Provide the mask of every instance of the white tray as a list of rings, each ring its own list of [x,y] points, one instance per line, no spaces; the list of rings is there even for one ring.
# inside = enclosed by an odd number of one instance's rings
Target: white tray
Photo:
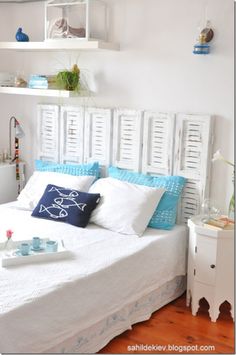
[[[27,243],[31,244],[32,242],[32,238],[26,239],[15,240],[13,239],[15,238],[11,239],[10,244],[10,251],[11,249],[15,249],[22,243]],[[3,248],[5,247],[6,241],[0,243],[0,253],[5,250]],[[42,244],[43,243],[44,243],[50,239],[48,238],[40,238]]]
[[[47,252],[45,249],[40,251],[35,251],[31,250],[30,254],[25,256],[24,256],[17,254],[17,249],[13,249],[9,251],[2,252],[1,257],[2,263],[2,267],[14,266],[24,264],[54,260],[58,260],[67,257],[71,255],[71,253],[69,250],[65,249],[63,245],[62,246],[60,242],[58,242],[58,250],[55,252]]]

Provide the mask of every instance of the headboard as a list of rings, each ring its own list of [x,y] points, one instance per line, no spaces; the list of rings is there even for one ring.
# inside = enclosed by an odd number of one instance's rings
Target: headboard
[[[208,115],[169,113],[124,109],[87,108],[74,106],[38,105],[37,136],[37,159],[66,163],[86,163],[92,161],[98,161],[102,167],[102,174],[106,176],[106,168],[111,165],[137,172],[155,175],[180,175],[188,178],[187,183],[182,195],[178,213],[178,223],[186,223],[188,218],[199,213],[201,203],[209,195],[210,167],[211,149],[213,141],[213,118]]]

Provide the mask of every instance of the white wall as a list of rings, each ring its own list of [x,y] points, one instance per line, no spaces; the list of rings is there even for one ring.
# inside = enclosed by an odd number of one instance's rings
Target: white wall
[[[112,10],[110,39],[121,43],[121,52],[81,52],[76,54],[68,53],[27,53],[0,51],[0,70],[39,74],[52,73],[69,66],[77,60],[80,67],[95,77],[94,85],[97,89],[97,93],[89,104],[100,106],[137,108],[176,112],[203,113],[214,115],[216,119],[214,150],[219,148],[228,159],[233,160],[233,93],[233,29],[234,0],[107,0]],[[35,118],[36,103],[41,102],[48,102],[81,104],[81,99],[62,100],[28,97],[0,95],[1,114],[0,129],[0,149],[8,146],[8,120],[11,115],[16,115],[21,121],[26,132],[26,138],[21,142],[22,156],[28,163],[28,173],[32,172],[33,152],[33,141],[36,117]],[[43,39],[43,4],[33,3],[24,5],[0,5],[0,40],[13,40],[16,29],[21,25],[32,41]],[[218,161],[213,168],[211,194],[225,212],[233,189],[231,181],[232,169]],[[196,56],[192,54],[193,46],[196,40],[199,25],[203,26],[206,12],[216,35],[212,43],[212,54],[207,56]]]

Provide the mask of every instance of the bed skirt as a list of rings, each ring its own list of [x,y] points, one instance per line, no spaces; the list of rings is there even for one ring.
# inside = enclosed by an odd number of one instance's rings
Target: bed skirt
[[[98,352],[101,349],[111,340],[118,335],[129,329],[132,329],[132,325],[139,322],[147,320],[151,317],[152,313],[156,311],[165,305],[182,295],[186,289],[186,276],[177,276],[172,280],[138,300],[126,306],[117,312],[112,314],[94,325],[76,334],[70,338],[57,345],[57,346],[47,350],[48,353],[94,353]]]

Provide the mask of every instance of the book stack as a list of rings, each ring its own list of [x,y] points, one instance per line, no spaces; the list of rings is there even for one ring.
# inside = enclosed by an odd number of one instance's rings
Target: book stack
[[[34,89],[46,89],[55,88],[55,76],[53,75],[31,75],[30,78],[28,87]]]
[[[234,220],[230,219],[226,216],[222,216],[218,218],[211,218],[207,220],[204,224],[204,227],[215,230],[233,230],[234,228]]]
[[[46,76],[42,75],[31,75],[30,77],[29,84],[29,88],[36,89],[48,89],[48,81]]]

